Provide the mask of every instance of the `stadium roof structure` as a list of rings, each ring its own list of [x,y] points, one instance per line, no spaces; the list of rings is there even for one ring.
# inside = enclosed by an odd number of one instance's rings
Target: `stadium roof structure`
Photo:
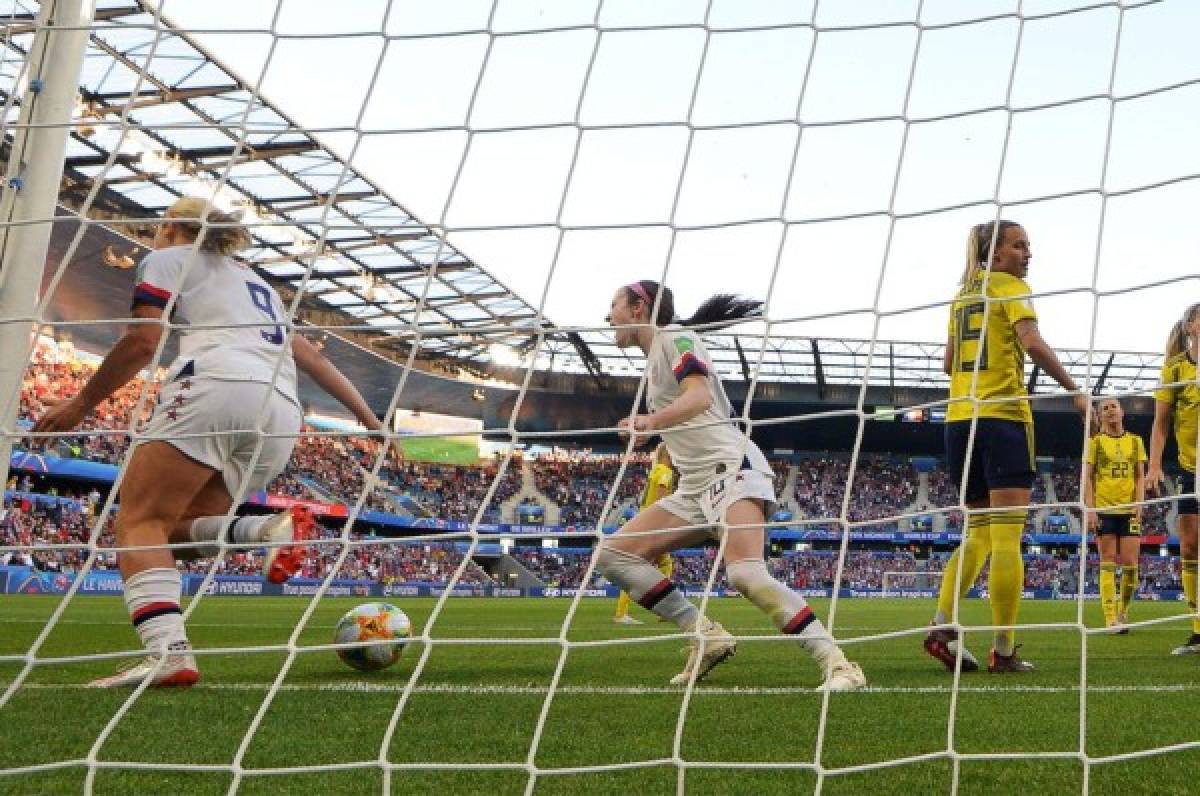
[[[100,180],[102,186],[93,206],[119,217],[154,218],[183,194],[215,196],[214,203],[240,212],[253,227],[256,244],[243,257],[270,278],[300,289],[311,262],[311,275],[303,286],[305,300],[344,313],[365,329],[396,331],[428,328],[437,334],[421,339],[422,352],[431,356],[480,357],[492,343],[524,344],[529,337],[514,330],[535,328],[537,311],[443,239],[438,230],[421,222],[388,194],[274,106],[157,13],[152,4],[100,0],[82,72],[77,122],[67,145],[63,201],[77,206]],[[0,66],[0,98],[10,105],[33,34],[37,3],[14,2],[4,16],[3,62]],[[470,332],[481,325],[489,330],[485,337]]]
[[[303,293],[303,306],[338,313],[342,329],[359,329],[373,336],[373,347],[401,360],[419,330],[421,356],[478,370],[497,363],[491,347],[500,344],[528,356],[541,330],[543,343],[532,360],[536,368],[570,374],[632,375],[640,371],[640,353],[619,350],[609,330],[566,330],[538,317],[538,310],[445,240],[446,231],[419,219],[331,149],[260,95],[146,2],[99,0],[84,64],[76,122],[68,143],[62,201],[77,208],[95,191],[91,209],[108,218],[131,221],[157,217],[181,194],[209,195],[229,209],[240,209],[253,228],[257,244],[243,256],[266,277]],[[757,370],[759,381],[850,385],[863,383],[912,388],[945,388],[941,344],[734,333],[728,331],[704,335],[722,377],[749,381]],[[1143,391],[1153,388],[1161,355],[1134,353],[1073,351],[1059,352],[1076,379],[1118,391]],[[11,0],[2,17],[6,32],[0,44],[0,97],[11,111],[39,4]]]

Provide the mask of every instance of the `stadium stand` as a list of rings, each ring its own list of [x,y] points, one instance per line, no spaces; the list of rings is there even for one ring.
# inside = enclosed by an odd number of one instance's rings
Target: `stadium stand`
[[[525,458],[517,455],[506,469],[480,520],[489,523],[544,518],[551,509],[566,527],[596,527],[624,456],[565,449]],[[500,460],[469,466],[406,461],[398,464],[389,457],[380,469],[378,485],[368,491],[362,510],[473,522],[500,467]],[[96,486],[65,485],[47,476],[24,473],[11,477],[0,523],[0,547],[85,543],[104,496]],[[305,425],[286,471],[269,485],[268,494],[296,499],[353,505],[380,451],[377,442],[364,438],[326,436]],[[863,453],[858,460],[847,508],[849,522],[894,525],[894,517],[926,507],[947,508],[959,500],[951,477],[939,463],[920,477],[911,460],[901,456]],[[851,460],[843,453],[818,452],[771,460],[776,488],[797,521],[828,520],[804,526],[837,529]],[[336,576],[393,583],[444,583],[463,561],[463,546],[454,542],[390,542],[353,548]],[[84,429],[115,432],[65,439],[47,454],[116,465],[128,446],[127,434],[143,387],[151,403],[157,394],[157,382],[137,379],[88,419]],[[74,393],[92,373],[94,365],[80,357],[53,359],[40,353],[21,387],[20,418],[28,423],[52,402]],[[852,589],[880,589],[886,572],[940,572],[947,550],[902,550],[894,549],[850,550],[843,572],[843,585]],[[587,567],[591,549],[515,548],[511,556],[538,581],[549,587],[577,587]],[[782,551],[768,560],[774,574],[796,588],[832,588],[837,557],[828,550]],[[1075,591],[1079,584],[1079,559],[1064,548],[1056,554],[1028,554],[1025,588]],[[1078,501],[1080,461],[1057,460],[1035,482],[1034,503]],[[42,571],[74,573],[86,557],[78,549],[36,552],[10,551],[0,556],[0,564],[26,565]],[[645,485],[650,454],[632,454],[613,500],[617,523],[630,516]],[[1141,565],[1142,591],[1179,589],[1177,556],[1143,555]],[[1072,534],[1079,522],[1075,510],[1055,507],[1030,511],[1027,532]],[[677,556],[675,580],[692,587],[704,586],[712,569],[712,548]],[[218,563],[218,574],[261,575],[261,556],[255,551],[237,551]],[[337,547],[317,545],[301,574],[315,578],[325,577],[337,559]],[[1146,535],[1166,535],[1171,519],[1169,502],[1146,507],[1143,526]],[[466,586],[493,582],[486,571],[471,560],[461,580]],[[1086,562],[1084,588],[1095,589],[1097,563],[1092,555]],[[115,554],[100,553],[95,569],[116,569]],[[961,516],[945,511],[945,531],[961,528]],[[180,564],[184,571],[206,573],[209,561]],[[98,541],[101,547],[112,545],[110,517]],[[536,495],[521,496],[527,469]],[[328,539],[341,533],[336,521],[322,530]],[[723,572],[717,573],[715,588],[727,588]],[[512,501],[511,516],[503,516],[501,505]],[[788,482],[795,483],[790,494],[782,494]],[[977,585],[986,585],[986,566]]]

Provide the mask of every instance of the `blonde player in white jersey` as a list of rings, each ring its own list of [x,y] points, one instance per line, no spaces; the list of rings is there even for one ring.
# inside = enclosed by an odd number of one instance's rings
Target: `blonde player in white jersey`
[[[297,365],[371,430],[383,428],[354,386],[308,341],[296,334],[284,348],[286,313],[276,292],[250,268],[231,256],[251,244],[250,234],[231,216],[209,208],[203,199],[184,197],[171,206],[156,233],[154,248],[139,265],[131,315],[145,322],[132,324],[78,395],[49,409],[34,425],[35,432],[67,432],[79,425],[87,414],[151,363],[163,330],[163,312],[173,298],[171,321],[180,327],[179,354],[166,377],[143,441],[134,448],[120,486],[120,507],[114,524],[117,546],[141,548],[121,551],[118,557],[128,612],[149,656],[115,675],[92,682],[95,687],[137,686],[149,676],[154,686],[191,686],[200,676],[180,614],[181,578],[174,559],[216,555],[232,496],[262,489],[286,467],[304,418],[297,396]],[[307,510],[294,509],[284,514],[239,518],[229,527],[230,542],[241,545],[268,544],[264,572],[272,582],[283,582],[303,564],[305,548],[295,543],[314,536],[315,522]],[[157,547],[168,542],[193,546],[168,549]]]
[[[700,337],[687,327],[727,324],[761,314],[761,303],[719,294],[710,299],[688,320],[676,320],[672,291],[646,279],[620,288],[614,296],[608,321],[614,328],[618,348],[639,347],[647,357],[646,397],[650,413],[623,418],[618,425],[635,434],[661,433],[680,478],[675,492],[642,511],[604,542],[597,559],[598,571],[647,609],[704,639],[703,645],[693,642],[686,668],[670,681],[676,685],[698,680],[735,653],[736,640],[717,623],[705,617],[651,564],[662,554],[706,541],[722,521],[729,527],[723,555],[729,584],[766,614],[782,633],[793,635],[824,671],[822,689],[848,691],[867,685],[860,667],[847,659],[802,597],[769,575],[763,556],[766,520],[775,505],[773,473],[761,451],[731,422],[732,408]]]

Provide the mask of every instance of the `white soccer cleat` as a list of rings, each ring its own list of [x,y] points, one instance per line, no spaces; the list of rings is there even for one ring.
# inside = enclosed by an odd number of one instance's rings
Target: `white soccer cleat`
[[[160,659],[154,655],[135,661],[113,675],[92,681],[87,685],[91,688],[111,688],[136,687],[149,677],[151,687],[189,687],[200,681],[200,675],[194,656],[187,654],[174,654],[168,656],[161,666],[157,666]]]
[[[623,616],[613,618],[613,622],[616,624],[627,625],[641,625],[645,623],[627,614]]]
[[[843,658],[843,661],[832,666],[827,673],[826,680],[814,690],[820,691],[841,692],[855,691],[867,687],[867,680],[859,665]]]
[[[293,507],[289,511],[281,512],[270,519],[260,528],[260,542],[287,542],[308,540],[316,537],[316,521],[311,511],[304,507]],[[300,569],[308,552],[304,545],[281,545],[267,548],[264,571],[269,582],[279,584],[285,582]]]
[[[734,655],[736,651],[736,640],[718,622],[702,617],[697,628],[704,637],[703,653],[701,654],[699,640],[693,639],[685,649],[688,653],[688,660],[684,670],[670,680],[670,685],[687,685],[694,669],[696,683],[700,682],[711,670]]]

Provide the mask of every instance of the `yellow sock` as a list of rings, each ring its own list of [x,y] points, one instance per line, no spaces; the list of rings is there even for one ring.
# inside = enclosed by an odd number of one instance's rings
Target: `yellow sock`
[[[1119,613],[1123,615],[1127,614],[1129,605],[1137,589],[1139,579],[1138,568],[1137,564],[1123,566],[1120,578],[1120,598]]]
[[[1008,510],[993,513],[990,522],[991,548],[991,566],[989,578],[989,590],[993,625],[1010,627],[1016,624],[1023,589],[1024,567],[1021,552],[1021,537],[1025,522],[1025,510]],[[1007,656],[1013,654],[1015,629],[995,630],[994,647],[998,655]]]
[[[1197,603],[1197,559],[1186,559],[1181,561],[1181,578],[1188,607],[1193,616],[1192,623],[1194,633],[1200,633],[1200,618],[1196,617]]]
[[[1106,625],[1115,624],[1117,611],[1116,598],[1116,562],[1101,562],[1100,566],[1099,581],[1100,596],[1103,614]]]
[[[619,619],[628,615],[630,602],[630,597],[628,593],[622,590],[619,595],[614,618]]]
[[[991,543],[988,513],[969,515],[966,538],[954,552],[945,565],[938,600],[938,607],[934,622],[940,624],[954,620],[954,607],[956,600],[961,599],[975,582],[990,552]],[[955,587],[960,557],[963,561],[961,579],[957,591]]]

